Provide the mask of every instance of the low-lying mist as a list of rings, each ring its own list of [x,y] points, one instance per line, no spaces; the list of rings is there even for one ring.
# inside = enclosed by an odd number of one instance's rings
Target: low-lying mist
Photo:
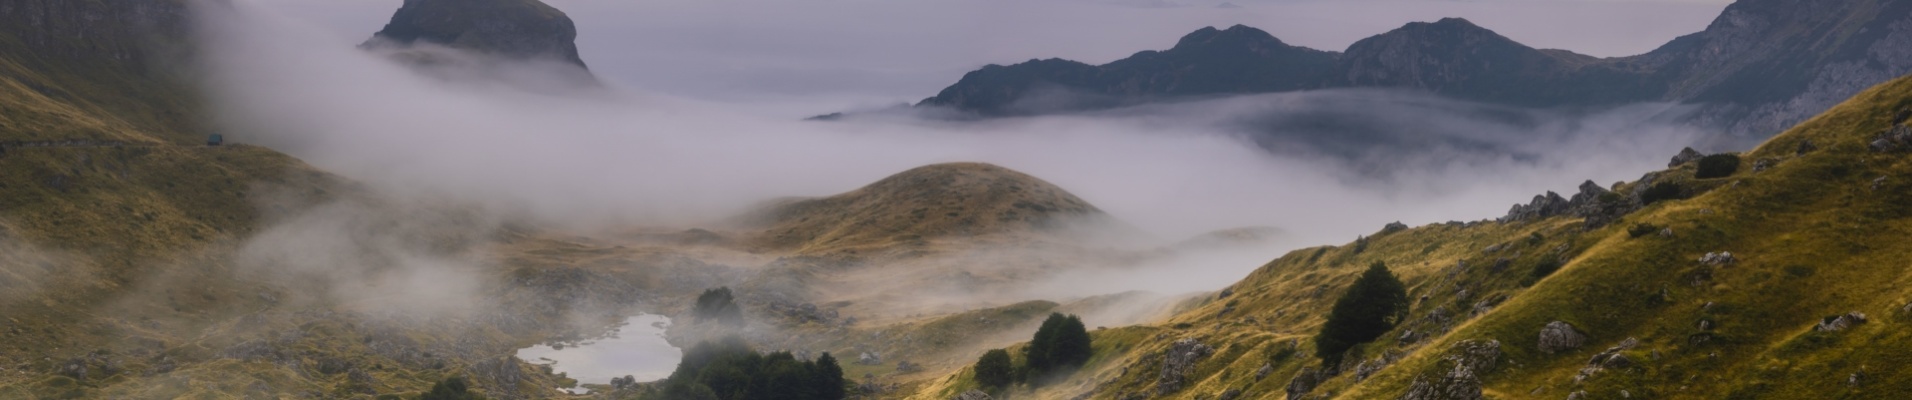
[[[1579,110],[1526,110],[1470,103],[1411,93],[1369,90],[1327,91],[1237,97],[1145,106],[1087,114],[955,122],[890,114],[832,122],[806,122],[744,112],[724,104],[622,90],[536,90],[431,77],[352,45],[361,38],[340,38],[283,15],[241,4],[205,21],[206,82],[228,140],[269,146],[387,192],[428,193],[482,204],[502,215],[585,229],[631,225],[693,227],[713,224],[768,199],[787,196],[821,196],[847,191],[912,167],[941,162],[976,161],[1002,165],[1056,183],[1123,220],[1169,241],[1215,230],[1251,226],[1277,226],[1290,234],[1284,245],[1249,256],[1189,257],[1189,263],[1229,263],[1215,268],[1163,265],[1164,273],[1138,272],[1135,279],[1106,279],[1105,294],[1130,289],[1177,291],[1219,288],[1260,263],[1294,246],[1343,243],[1397,220],[1412,224],[1494,218],[1513,204],[1547,190],[1569,190],[1587,178],[1604,184],[1640,176],[1703,134],[1672,122],[1682,106],[1642,104]],[[296,228],[278,228],[259,241],[300,235]],[[528,74],[550,66],[525,65]]]

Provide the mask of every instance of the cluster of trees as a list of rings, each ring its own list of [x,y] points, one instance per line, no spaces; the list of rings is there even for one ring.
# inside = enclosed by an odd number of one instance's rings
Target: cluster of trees
[[[713,289],[708,289],[699,296],[693,309],[693,316],[699,321],[709,321],[714,320],[725,324],[738,325],[743,324],[743,317],[741,309],[735,304],[733,295],[730,289],[725,286]]]
[[[1717,178],[1731,176],[1738,168],[1741,162],[1739,157],[1734,154],[1715,154],[1701,158],[1696,171],[1696,178],[1701,179]]]
[[[1336,302],[1316,338],[1316,355],[1330,365],[1338,363],[1343,354],[1357,345],[1373,341],[1393,328],[1405,314],[1409,306],[1409,300],[1403,283],[1381,262],[1375,262],[1364,272]]]
[[[702,343],[691,348],[670,377],[660,383],[661,389],[644,398],[662,400],[841,400],[847,395],[847,382],[836,359],[826,352],[813,361],[798,360],[789,352],[759,354],[738,338],[730,337],[718,341]]]
[[[1092,340],[1079,316],[1052,313],[1042,324],[1028,346],[1024,348],[1024,364],[1017,367],[1007,350],[997,349],[988,351],[978,360],[973,369],[977,382],[986,388],[999,389],[1017,382],[1040,382],[1044,379],[1083,366],[1093,355]]]
[[[419,397],[418,400],[483,400],[485,397],[469,391],[469,384],[461,377],[451,377],[435,384],[432,389]]]

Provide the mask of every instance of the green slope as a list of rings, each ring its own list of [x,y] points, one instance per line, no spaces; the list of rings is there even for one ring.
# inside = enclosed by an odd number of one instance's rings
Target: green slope
[[[1582,220],[1563,216],[1530,222],[1443,224],[1379,233],[1356,244],[1300,250],[1273,261],[1204,304],[1154,326],[1096,332],[1096,338],[1125,342],[1078,374],[1079,383],[1035,392],[1040,398],[1072,398],[1086,392],[1099,399],[1212,399],[1234,389],[1244,398],[1283,398],[1302,371],[1324,369],[1312,356],[1311,339],[1335,298],[1370,262],[1385,261],[1404,280],[1415,303],[1403,323],[1381,339],[1356,349],[1340,372],[1297,394],[1313,398],[1400,399],[1418,379],[1433,384],[1453,369],[1458,344],[1498,341],[1501,350],[1494,366],[1477,371],[1487,398],[1559,399],[1584,390],[1586,399],[1622,398],[1739,399],[1903,398],[1912,395],[1907,303],[1912,300],[1912,219],[1912,162],[1904,152],[1876,152],[1867,146],[1912,108],[1912,78],[1902,78],[1874,88],[1748,152],[1736,175],[1695,180],[1693,163],[1661,172],[1659,180],[1681,183],[1695,197],[1654,203],[1612,224],[1589,230]],[[1199,358],[1179,390],[1159,394],[1165,350],[1185,337],[1216,348],[1214,355]],[[1565,321],[1586,337],[1584,345],[1550,354],[1538,350],[1542,327],[1553,321]],[[1640,344],[1620,352],[1631,362],[1594,371],[1576,381],[1594,356],[1632,337]],[[1832,333],[1814,330],[1823,318],[1856,311],[1868,315],[1870,322]],[[947,397],[966,385],[962,371],[918,393],[919,398]],[[1734,253],[1737,263],[1713,266],[1698,261],[1709,252]],[[1637,238],[1627,230],[1641,223],[1671,230],[1671,237],[1649,230]],[[1549,276],[1532,273],[1536,266],[1557,262],[1564,266]],[[1817,150],[1799,153],[1802,141],[1811,141]],[[1755,172],[1755,160],[1766,160],[1772,167]],[[1409,330],[1423,336],[1399,341]]]

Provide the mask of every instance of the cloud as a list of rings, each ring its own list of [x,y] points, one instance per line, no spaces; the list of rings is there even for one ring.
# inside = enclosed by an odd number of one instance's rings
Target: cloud
[[[1195,7],[1136,7],[1145,4],[1209,3],[1149,0],[931,0],[910,1],[836,0],[796,2],[755,0],[545,0],[577,19],[583,55],[599,75],[627,86],[676,96],[723,101],[790,118],[921,99],[956,81],[963,73],[989,63],[1006,64],[1037,58],[1059,57],[1094,63],[1113,61],[1143,50],[1159,50],[1172,46],[1178,38],[1201,27],[1245,24],[1263,29],[1292,44],[1339,52],[1357,40],[1415,22],[1462,16],[1518,41],[1540,48],[1561,48],[1599,56],[1625,56],[1646,52],[1682,35],[1701,31],[1724,7],[1728,0],[1492,0],[1458,1],[1402,0],[1235,0],[1239,8]],[[323,24],[326,33],[343,42],[362,42],[388,19],[398,2],[379,0],[253,0]]]
[[[207,85],[228,140],[268,145],[391,193],[426,193],[473,203],[492,213],[586,228],[625,224],[691,227],[712,224],[769,198],[837,194],[916,166],[953,161],[989,161],[1057,183],[1123,220],[1167,239],[1244,226],[1276,226],[1295,235],[1285,246],[1342,243],[1397,220],[1415,224],[1496,217],[1512,204],[1545,190],[1569,190],[1586,178],[1605,183],[1631,178],[1662,165],[1667,156],[1704,135],[1663,121],[1681,109],[1660,103],[1585,110],[1523,110],[1389,91],[1328,91],[1240,97],[1147,106],[1093,114],[956,122],[891,115],[819,124],[761,113],[757,105],[704,101],[638,90],[582,94],[427,78],[397,63],[359,50],[310,25],[258,8],[242,6],[207,27]],[[438,281],[471,261],[456,254],[425,252],[399,238],[359,234],[397,214],[364,214],[350,204],[296,216],[254,240],[254,260],[285,265],[287,271],[324,274],[341,265],[414,265],[399,280]],[[1268,247],[1247,256],[1226,256],[1191,286],[1146,279],[1110,283],[1110,289],[1180,290],[1231,281],[1265,261],[1288,247]],[[374,262],[334,254],[377,254]],[[534,74],[542,67],[528,64],[521,73]],[[353,276],[379,270],[346,270]]]

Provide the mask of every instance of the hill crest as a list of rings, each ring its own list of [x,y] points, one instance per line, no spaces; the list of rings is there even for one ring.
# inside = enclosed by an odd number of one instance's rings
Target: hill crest
[[[747,222],[764,228],[757,243],[766,247],[809,251],[886,246],[890,244],[927,241],[937,238],[1062,231],[1074,223],[1107,219],[1106,213],[1086,201],[1047,181],[1013,170],[985,163],[948,163],[919,167],[898,173],[853,191],[823,198],[786,200],[745,216]]]

